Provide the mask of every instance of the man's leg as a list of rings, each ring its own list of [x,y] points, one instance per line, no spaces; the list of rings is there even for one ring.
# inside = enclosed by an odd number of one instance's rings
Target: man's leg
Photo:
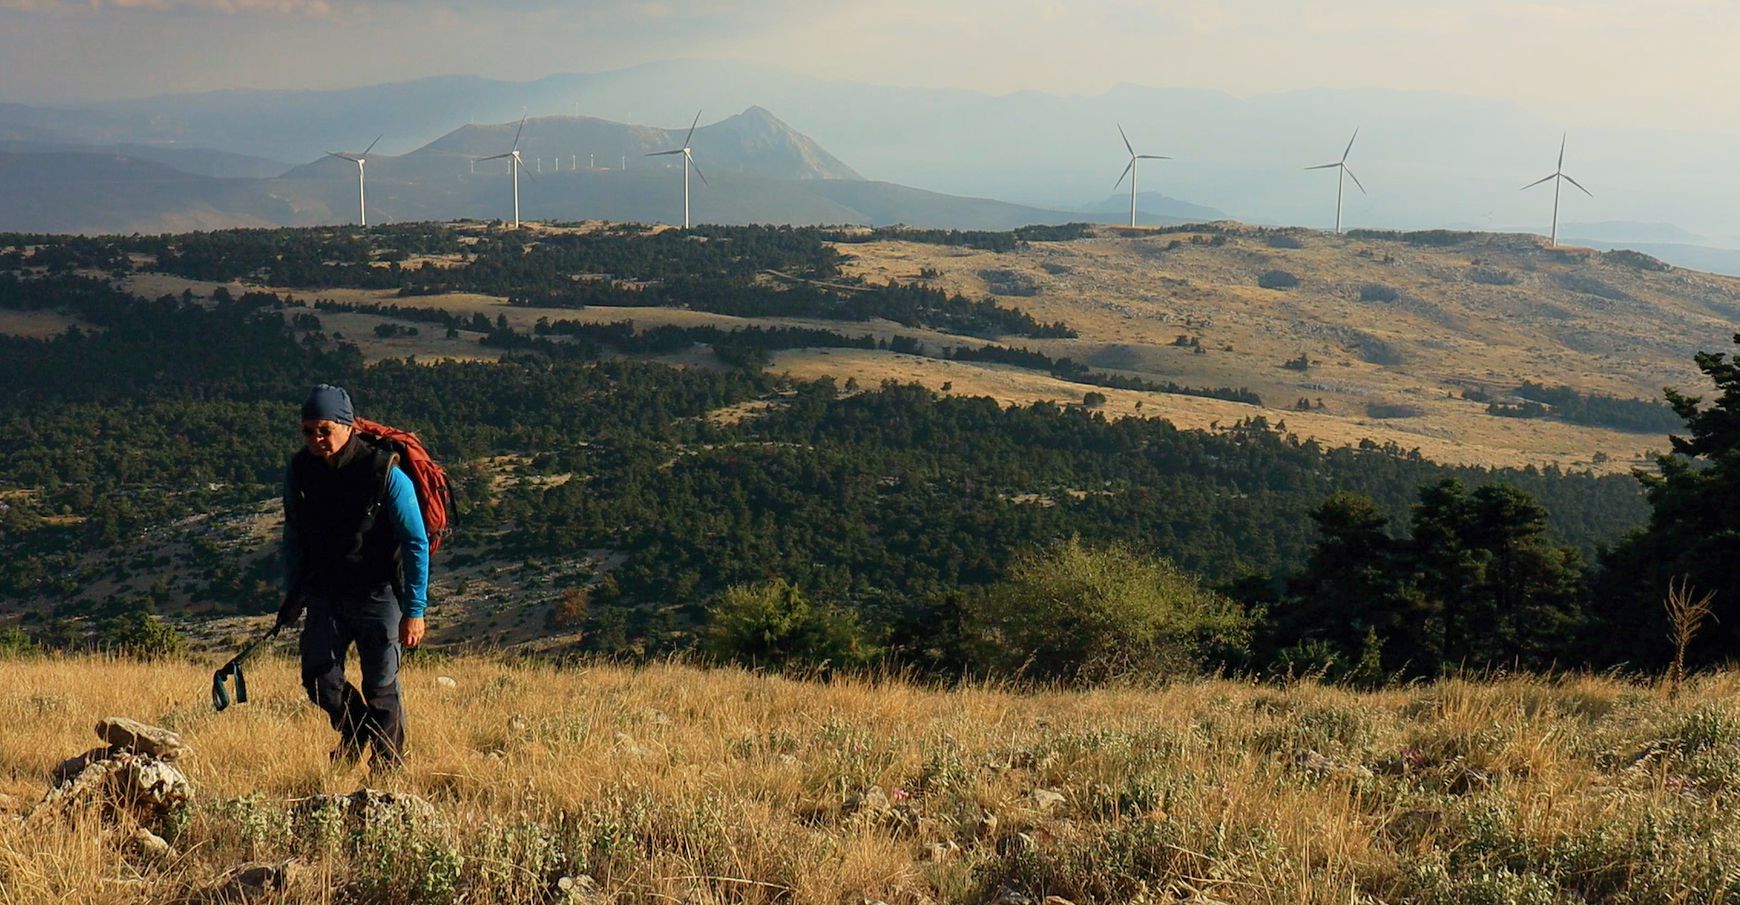
[[[390,587],[383,587],[376,592],[359,611],[353,625],[362,671],[362,694],[367,703],[365,740],[373,745],[372,768],[389,769],[397,766],[402,759],[405,739],[404,720],[398,677],[401,653],[399,639],[401,612],[397,599]]]
[[[344,677],[344,661],[352,640],[351,628],[336,613],[338,603],[330,595],[316,593],[310,595],[305,625],[300,638],[301,667],[303,683],[310,700],[328,714],[330,723],[340,734],[340,745],[333,753],[334,761],[354,764],[361,756],[367,712],[364,698]]]

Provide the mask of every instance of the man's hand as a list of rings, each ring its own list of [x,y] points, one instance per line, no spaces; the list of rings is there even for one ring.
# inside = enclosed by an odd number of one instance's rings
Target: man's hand
[[[426,633],[426,625],[424,617],[404,617],[400,623],[399,638],[401,645],[408,649],[415,649],[422,641]]]
[[[278,611],[276,627],[287,627],[295,624],[304,610],[305,606],[299,593],[286,596]]]

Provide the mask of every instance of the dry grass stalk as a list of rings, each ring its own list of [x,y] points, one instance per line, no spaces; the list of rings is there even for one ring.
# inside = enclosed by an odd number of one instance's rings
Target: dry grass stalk
[[[1664,604],[1670,619],[1670,639],[1675,643],[1675,656],[1668,675],[1668,691],[1670,698],[1678,696],[1685,673],[1686,651],[1706,618],[1713,618],[1712,613],[1715,591],[1710,591],[1694,601],[1689,583],[1689,575],[1681,575],[1676,586],[1674,579],[1670,579],[1668,592]]]

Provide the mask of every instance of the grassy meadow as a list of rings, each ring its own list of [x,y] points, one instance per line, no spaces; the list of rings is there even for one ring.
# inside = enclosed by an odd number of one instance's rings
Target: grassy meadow
[[[1161,687],[1027,692],[981,685],[947,690],[856,678],[817,682],[678,664],[557,666],[477,658],[412,660],[403,675],[413,751],[403,772],[379,778],[326,765],[333,735],[300,691],[292,658],[264,656],[248,671],[253,702],[217,715],[206,698],[213,662],[145,663],[88,656],[0,661],[0,904],[193,902],[225,873],[249,861],[292,862],[284,890],[264,900],[294,902],[757,902],[812,903],[1042,902],[1407,903],[1740,903],[1740,674],[1699,676],[1675,699],[1654,685],[1601,677],[1454,679],[1369,693],[1303,682],[1286,687],[1210,679]],[[94,746],[93,723],[120,714],[178,730],[195,752],[181,763],[196,788],[195,803],[163,830],[176,854],[153,861],[135,851],[126,828],[104,827],[96,815],[27,816],[57,762]],[[419,796],[434,805],[434,818],[360,826],[296,805],[319,793],[350,793],[365,784]]]

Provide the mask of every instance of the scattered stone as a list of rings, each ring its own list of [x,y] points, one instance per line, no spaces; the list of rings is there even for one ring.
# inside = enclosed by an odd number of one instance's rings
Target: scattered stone
[[[1297,769],[1327,777],[1356,780],[1371,779],[1374,775],[1370,769],[1360,764],[1349,764],[1312,750],[1304,750],[1295,755],[1292,765]]]
[[[349,829],[356,831],[380,825],[414,826],[423,827],[440,823],[440,814],[434,806],[420,797],[406,793],[379,790],[363,787],[348,795],[315,795],[297,802],[293,812],[300,819],[327,809],[334,809],[343,816]]]
[[[1002,886],[995,892],[990,900],[990,905],[1036,905],[1033,897],[1007,886]]]
[[[617,753],[635,757],[645,757],[653,752],[641,745],[631,736],[624,732],[617,732],[614,737],[615,743],[613,750]]]
[[[109,717],[97,722],[96,729],[97,736],[114,748],[126,748],[138,753],[151,755],[166,761],[174,761],[189,752],[189,748],[178,734],[169,730],[147,725],[124,717]]]
[[[138,854],[146,860],[151,861],[167,860],[176,856],[173,848],[166,840],[147,829],[137,826],[132,833],[132,841]]]
[[[556,885],[559,897],[569,901],[578,902],[588,901],[598,895],[598,884],[590,875],[580,875],[578,876],[564,876],[558,879]]]
[[[1038,809],[1043,813],[1049,812],[1063,805],[1066,801],[1065,796],[1058,792],[1043,788],[1036,788],[1032,793],[1032,797]]]
[[[63,812],[87,805],[100,805],[109,814],[121,809],[129,812],[137,824],[153,824],[190,799],[194,793],[185,776],[172,764],[150,755],[123,750],[89,763],[75,775],[55,784],[38,804],[38,809],[51,809]]]
[[[458,684],[454,678],[444,675],[436,677],[434,681],[437,686],[446,689],[452,689],[457,688]]]
[[[937,863],[946,860],[959,851],[960,847],[954,840],[945,840],[937,842],[933,842],[926,846],[926,859]]]
[[[854,796],[846,802],[845,811],[849,814],[854,814],[867,812],[873,814],[884,814],[892,810],[893,806],[887,795],[880,786],[872,786],[859,794]]]
[[[189,900],[210,905],[240,905],[282,896],[291,874],[293,860],[275,863],[261,862],[249,863],[235,869]]]
[[[57,786],[80,774],[90,765],[111,757],[115,752],[108,745],[91,749],[83,754],[65,760],[55,768],[51,775],[52,785]]]

